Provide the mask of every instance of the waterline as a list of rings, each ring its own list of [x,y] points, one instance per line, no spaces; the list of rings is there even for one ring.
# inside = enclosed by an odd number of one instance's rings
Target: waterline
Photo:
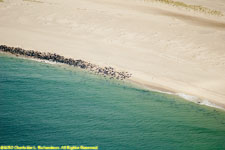
[[[225,127],[225,113],[217,109],[201,106],[184,100],[175,96],[146,90],[135,87],[120,81],[108,80],[103,80],[98,76],[90,74],[85,72],[44,63],[2,55],[0,53],[0,141],[0,145],[51,145],[55,146],[66,145],[94,145],[99,146],[99,149],[118,150],[143,149],[141,150],[157,149],[161,150],[178,149],[182,146],[182,149],[186,150],[198,148],[199,150],[224,149]]]

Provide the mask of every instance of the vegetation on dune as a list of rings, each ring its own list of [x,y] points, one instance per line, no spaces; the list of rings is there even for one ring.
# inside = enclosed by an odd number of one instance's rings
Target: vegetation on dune
[[[25,1],[32,2],[43,3],[43,2],[36,0],[22,0]]]
[[[3,0],[0,0],[0,2],[3,2]]]
[[[152,0],[154,1],[163,3],[177,7],[180,7],[192,10],[201,12],[206,13],[211,15],[222,16],[223,16],[223,13],[221,11],[215,10],[210,9],[199,5],[192,5],[186,4],[182,2],[170,0]],[[143,0],[146,1],[151,1],[149,0]]]

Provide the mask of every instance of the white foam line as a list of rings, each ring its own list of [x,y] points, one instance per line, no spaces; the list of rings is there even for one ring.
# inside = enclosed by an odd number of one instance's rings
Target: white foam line
[[[190,95],[183,93],[179,93],[169,92],[158,90],[153,88],[145,87],[149,90],[155,92],[157,92],[170,95],[175,95],[180,97],[191,102],[193,102],[200,105],[204,105],[210,107],[217,108],[225,111],[225,108],[219,106],[213,103],[208,101],[209,100],[203,99],[201,99],[195,96]]]
[[[194,102],[198,102],[199,99],[197,97],[189,95],[182,93],[175,93],[175,95],[176,95],[187,100]]]
[[[161,93],[170,95],[174,95],[175,94],[171,92],[161,91],[156,89],[152,89],[151,87],[150,91],[158,92]]]
[[[34,61],[41,62],[49,64],[62,64],[60,63],[47,60],[38,59],[32,58],[27,58]]]
[[[224,108],[217,105],[213,103],[209,102],[210,101],[203,99],[205,100],[202,100],[197,97],[189,95],[182,93],[175,93],[175,95],[176,95],[187,100],[198,104],[207,106],[220,109],[225,110]]]
[[[217,108],[220,109],[225,110],[225,109],[217,105],[212,103],[207,100],[202,100],[204,101],[200,102],[200,105],[205,105],[211,107]]]

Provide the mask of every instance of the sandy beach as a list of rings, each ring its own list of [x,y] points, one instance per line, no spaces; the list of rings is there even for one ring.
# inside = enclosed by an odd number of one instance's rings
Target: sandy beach
[[[66,57],[85,60],[100,66],[110,66],[118,70],[132,72],[132,77],[130,80],[146,87],[169,91],[176,93],[182,93],[200,98],[202,102],[206,101],[219,106],[225,108],[225,19],[225,2],[222,0],[178,0],[184,3],[195,6],[199,6],[220,12],[223,15],[216,15],[212,14],[149,0],[60,0],[4,0],[0,5],[0,45],[4,45],[47,52],[57,53]]]

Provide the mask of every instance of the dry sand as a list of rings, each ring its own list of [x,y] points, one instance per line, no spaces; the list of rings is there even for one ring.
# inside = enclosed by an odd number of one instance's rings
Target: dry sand
[[[4,44],[10,46],[17,46],[26,49],[31,49],[43,51],[55,52],[59,54],[77,59],[83,59],[102,66],[111,66],[123,71],[127,71],[133,74],[132,81],[137,82],[148,87],[152,87],[195,96],[225,108],[225,16],[215,16],[181,8],[179,8],[156,2],[140,0],[26,0],[4,0],[4,2],[0,2],[0,44]],[[225,0],[183,0],[181,1],[190,4],[199,5],[220,11],[225,15]]]

